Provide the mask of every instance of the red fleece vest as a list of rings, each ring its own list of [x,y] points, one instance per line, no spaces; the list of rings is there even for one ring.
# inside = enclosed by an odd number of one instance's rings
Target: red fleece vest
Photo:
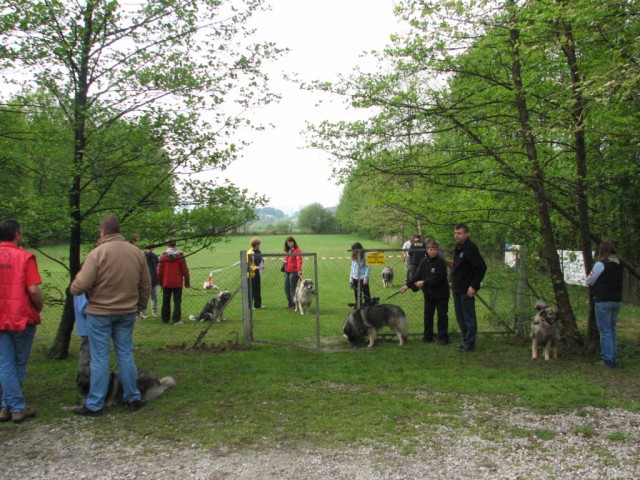
[[[40,324],[40,316],[31,303],[26,286],[26,271],[27,261],[34,255],[16,246],[4,243],[0,249],[0,330],[20,331],[25,329],[28,323]]]

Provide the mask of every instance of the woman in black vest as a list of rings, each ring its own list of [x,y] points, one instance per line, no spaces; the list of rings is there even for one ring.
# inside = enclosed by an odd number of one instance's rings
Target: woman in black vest
[[[600,334],[600,339],[602,359],[597,365],[615,367],[617,363],[617,347],[616,324],[622,301],[623,267],[620,263],[615,246],[609,242],[601,242],[598,251],[598,259],[586,280],[587,285],[591,287],[591,292],[594,298],[595,304],[596,323]]]

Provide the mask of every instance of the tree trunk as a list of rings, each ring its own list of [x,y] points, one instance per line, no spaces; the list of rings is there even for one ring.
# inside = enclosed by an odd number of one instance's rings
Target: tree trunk
[[[568,348],[582,347],[583,342],[579,332],[564,279],[558,254],[550,211],[545,190],[544,173],[539,163],[534,135],[531,128],[529,112],[523,90],[523,83],[518,49],[520,44],[519,30],[515,27],[510,29],[510,35],[512,43],[512,67],[511,71],[515,94],[515,101],[518,111],[522,137],[527,156],[530,162],[532,174],[528,184],[534,195],[544,245],[543,254],[550,272],[552,287],[554,292],[565,339]]]
[[[73,297],[67,287],[65,302],[62,317],[53,343],[48,354],[48,358],[58,360],[63,360],[68,357],[70,342],[73,331],[75,316],[73,301]]]
[[[591,271],[593,264],[592,246],[589,213],[589,207],[587,195],[587,160],[584,119],[585,112],[584,101],[581,91],[583,84],[577,58],[574,39],[571,26],[565,22],[561,22],[560,40],[562,45],[562,49],[566,59],[571,83],[573,104],[572,115],[573,130],[575,146],[576,181],[575,188],[579,218],[579,231],[580,246],[583,256],[585,271],[585,275]],[[586,347],[589,352],[594,353],[599,349],[599,334],[595,320],[595,305],[592,295],[589,295],[589,311],[587,323],[587,336]]]

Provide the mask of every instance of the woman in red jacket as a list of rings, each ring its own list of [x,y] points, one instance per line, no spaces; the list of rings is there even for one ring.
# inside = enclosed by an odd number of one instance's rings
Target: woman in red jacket
[[[295,304],[294,299],[298,281],[302,275],[302,264],[303,260],[300,249],[292,236],[288,236],[283,247],[287,257],[283,261],[285,276],[285,292],[288,303],[288,310],[295,310]]]

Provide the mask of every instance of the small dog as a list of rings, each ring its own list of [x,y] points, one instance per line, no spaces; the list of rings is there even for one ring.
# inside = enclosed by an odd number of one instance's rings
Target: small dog
[[[557,349],[560,338],[557,323],[557,308],[549,307],[543,300],[538,300],[535,305],[537,313],[532,319],[531,327],[532,351],[532,360],[538,360],[538,345],[544,346],[544,357],[546,361],[550,360],[550,354],[553,349],[553,358],[557,360]]]
[[[231,293],[227,291],[222,291],[214,296],[212,299],[207,302],[198,316],[190,315],[189,318],[192,321],[198,321],[202,322],[207,321],[215,321],[219,322],[224,320],[223,311],[227,304],[231,298]]]
[[[176,386],[175,380],[169,376],[159,379],[155,374],[140,370],[138,371],[137,386],[141,394],[141,399],[146,402],[154,399],[163,394],[165,390]],[[123,394],[123,387],[119,376],[119,372],[112,370],[110,372],[109,385],[104,405],[108,407],[116,404],[120,404],[124,403]],[[78,370],[76,377],[76,383],[84,404],[90,389],[90,368],[82,368]]]
[[[374,346],[378,331],[386,325],[397,335],[401,346],[407,342],[408,336],[408,322],[404,311],[399,306],[388,304],[378,304],[378,298],[373,298],[371,302],[366,304],[350,313],[346,320],[342,331],[352,345],[356,343],[366,334],[369,339],[368,349]]]
[[[383,288],[392,287],[393,283],[394,276],[394,272],[392,268],[387,266],[383,268],[382,273]]]
[[[296,287],[294,299],[295,307],[295,311],[299,311],[303,315],[310,313],[311,304],[314,294],[315,296],[314,282],[309,279],[304,279],[301,284]]]

